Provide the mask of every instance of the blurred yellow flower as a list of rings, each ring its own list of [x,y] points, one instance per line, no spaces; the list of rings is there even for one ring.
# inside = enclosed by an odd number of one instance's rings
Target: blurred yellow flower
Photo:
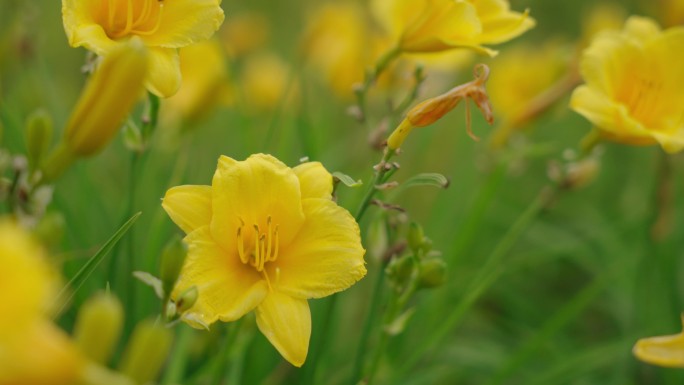
[[[256,111],[266,111],[271,110],[283,103],[290,103],[297,97],[297,88],[291,73],[291,70],[286,62],[278,56],[269,52],[260,52],[245,58],[241,75],[241,87],[245,106],[249,109]]]
[[[665,26],[671,26],[684,25],[684,3],[680,0],[658,0],[653,3],[658,5],[659,11],[658,13],[660,14],[662,19]]]
[[[515,38],[535,26],[535,21],[528,16],[528,12],[520,13],[512,11],[507,0],[373,0],[372,7],[378,20],[397,39],[398,49],[403,52],[434,52],[457,48],[467,48],[493,56],[497,52],[482,45],[488,44],[499,44]]]
[[[684,26],[662,31],[654,21],[640,17],[630,17],[622,31],[607,31],[598,35],[589,47],[584,51],[581,61],[581,72],[586,84],[575,89],[571,99],[570,107],[589,120],[600,130],[602,137],[621,143],[635,145],[649,145],[659,143],[666,152],[679,152],[684,146],[684,90],[681,86],[684,82]]]
[[[110,0],[102,1],[62,0],[63,23],[71,47],[83,46],[101,56],[107,56],[113,48],[135,36],[141,39],[150,50],[150,60],[146,78],[146,87],[157,96],[168,97],[174,94],[180,86],[181,76],[177,49],[210,38],[223,22],[224,14],[220,6],[221,0],[175,0],[171,1],[149,0]]]
[[[269,38],[270,34],[270,27],[267,18],[262,14],[254,12],[243,12],[237,14],[231,13],[229,22],[225,23],[220,33],[221,39],[224,44],[226,50],[233,59],[240,57],[262,48]]]
[[[621,30],[627,17],[625,9],[616,3],[612,2],[596,2],[582,18],[582,45],[587,46],[598,33],[608,30]]]
[[[678,334],[645,338],[638,340],[633,348],[634,355],[640,360],[647,363],[659,366],[668,367],[684,368],[684,332]],[[681,319],[684,326],[684,314]]]
[[[324,80],[338,96],[349,98],[353,96],[352,85],[364,80],[364,71],[373,64],[381,47],[380,37],[374,33],[368,22],[368,18],[360,4],[342,1],[323,4],[308,16],[307,26],[303,38],[302,48],[308,61],[322,76]]]
[[[0,263],[3,267],[0,271],[0,302],[7,311],[0,317],[0,385],[34,384],[39,385],[69,385],[74,384],[84,368],[84,362],[65,334],[46,319],[45,313],[54,289],[54,275],[43,258],[42,251],[26,233],[4,219],[0,224]]]
[[[215,40],[208,40],[180,49],[180,61],[183,80],[182,86],[176,94],[168,99],[161,107],[161,117],[167,123],[183,121],[188,122],[196,121],[202,118],[216,106],[230,103],[233,96],[229,85],[228,66],[221,44]]]
[[[193,285],[199,289],[198,301],[184,316],[184,320],[194,327],[202,327],[217,321],[235,321],[255,308],[258,328],[284,357],[295,366],[301,366],[306,358],[311,330],[310,312],[307,299],[324,297],[349,287],[365,275],[364,250],[360,241],[359,228],[353,217],[331,199],[332,177],[319,162],[308,162],[291,169],[271,155],[256,154],[241,162],[222,155],[210,186],[178,186],[168,190],[162,204],[169,216],[187,235],[185,239],[189,252],[174,292],[174,297]]]

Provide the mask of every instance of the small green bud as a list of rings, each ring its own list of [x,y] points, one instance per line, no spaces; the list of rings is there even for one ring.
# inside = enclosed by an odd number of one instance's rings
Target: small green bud
[[[160,271],[160,278],[162,282],[164,292],[167,296],[171,293],[182,268],[187,252],[187,247],[179,236],[176,236],[168,242],[162,253]]]
[[[110,358],[119,340],[123,324],[124,312],[121,303],[114,295],[107,293],[98,293],[91,297],[81,308],[78,314],[74,331],[74,338],[77,345],[83,353],[93,361],[102,364],[106,364]]]
[[[187,289],[181,294],[176,302],[176,310],[177,314],[181,314],[193,307],[198,298],[198,288],[194,285]]]
[[[399,287],[403,287],[410,278],[412,274],[414,262],[412,260],[410,256],[404,256],[404,257],[392,259],[388,265],[385,271],[388,277],[395,286]]]
[[[425,238],[422,226],[415,222],[411,222],[409,226],[407,237],[407,241],[410,248],[414,253],[418,253],[418,250],[420,250],[425,240]]]
[[[173,339],[173,334],[171,330],[167,328],[162,324],[148,319],[137,324],[133,333],[123,354],[119,367],[119,371],[133,380],[138,384],[146,384],[156,379],[170,351]]]
[[[66,227],[66,223],[63,215],[58,212],[50,211],[43,216],[39,221],[34,230],[35,235],[45,244],[50,247],[55,247],[59,245],[64,235]]]
[[[27,155],[31,169],[34,169],[38,166],[49,150],[50,145],[52,141],[53,131],[53,124],[51,116],[45,110],[39,109],[32,113],[28,118],[26,124],[25,138],[27,150]]]
[[[446,280],[447,264],[440,258],[430,257],[421,261],[420,263],[421,271],[420,269],[419,286],[422,288],[435,288],[444,284]]]

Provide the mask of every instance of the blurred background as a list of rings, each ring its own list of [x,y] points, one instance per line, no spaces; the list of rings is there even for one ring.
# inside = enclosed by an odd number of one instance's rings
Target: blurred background
[[[48,211],[61,218],[59,230],[50,232],[53,254],[62,261],[67,278],[128,218],[127,205],[144,214],[127,235],[135,240],[135,250],[115,249],[112,259],[134,252],[134,266],[112,278],[102,265],[77,293],[72,307],[58,322],[70,331],[79,304],[108,282],[114,292],[124,297],[133,289],[137,301],[128,305],[130,322],[156,314],[159,306],[151,290],[140,283],[128,287],[130,270],[157,271],[159,251],[177,229],[162,210],[159,201],[169,187],[181,184],[209,184],[220,154],[240,159],[259,152],[270,153],[292,166],[304,158],[323,162],[327,169],[368,181],[381,155],[375,145],[394,121],[386,118],[388,106],[398,104],[410,89],[417,62],[427,75],[416,100],[426,100],[472,78],[473,64],[483,62],[492,67],[488,87],[495,114],[495,125],[489,127],[478,112],[473,112],[473,132],[483,140],[475,143],[466,133],[464,108],[460,107],[433,126],[416,130],[403,146],[395,179],[401,182],[420,172],[438,172],[450,178],[450,188],[416,187],[385,196],[406,210],[406,217],[419,223],[449,266],[446,283],[437,289],[420,292],[412,303],[416,310],[403,332],[393,338],[378,373],[378,384],[682,384],[683,372],[641,364],[630,353],[637,338],[679,332],[684,290],[680,282],[684,252],[683,156],[666,156],[660,148],[603,144],[596,179],[580,188],[564,190],[515,237],[504,238],[549,182],[549,164],[564,164],[592,125],[567,107],[570,90],[578,81],[575,61],[594,33],[602,28],[619,28],[627,15],[651,16],[664,27],[683,23],[684,15],[676,1],[511,0],[512,10],[529,9],[538,26],[507,44],[494,47],[501,53],[493,59],[461,51],[438,57],[403,57],[371,92],[367,124],[360,124],[348,111],[355,102],[352,87],[381,54],[383,34],[366,1],[222,1],[226,20],[212,42],[181,51],[184,84],[178,96],[162,101],[161,120],[140,171],[132,201],[127,200],[131,158],[122,134],[98,156],[76,164],[58,183]],[[23,129],[27,116],[40,107],[48,111],[58,129],[64,126],[86,79],[82,71],[87,51],[69,47],[63,30],[58,0],[1,0],[0,5],[0,122],[3,146],[14,153],[25,152]],[[370,230],[384,211],[374,207],[363,223],[369,276],[341,295],[333,319],[334,339],[327,343],[317,371],[319,383],[338,384],[346,381],[369,302],[384,245],[382,235]],[[244,336],[246,351],[235,366],[244,365],[238,383],[249,384],[297,383],[303,370],[286,365],[262,335],[252,330]],[[559,83],[562,94],[547,108],[527,120],[520,116],[535,96]],[[354,212],[365,188],[338,188],[339,204]],[[325,299],[312,301],[314,340],[327,303]],[[483,263],[500,249],[507,251],[482,280]],[[207,333],[198,333],[197,351],[219,343]],[[372,348],[379,331],[366,343]],[[243,327],[255,329],[252,321]]]

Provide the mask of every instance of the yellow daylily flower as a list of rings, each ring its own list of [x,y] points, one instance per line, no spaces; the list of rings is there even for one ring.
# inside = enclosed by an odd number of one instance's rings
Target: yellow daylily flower
[[[228,65],[224,54],[222,45],[216,40],[208,40],[187,47],[180,50],[180,60],[183,79],[183,84],[175,95],[167,99],[161,107],[161,118],[168,125],[174,122],[184,121],[190,123],[200,120],[214,108],[222,104],[228,105],[233,96],[229,86]]]
[[[637,145],[660,144],[665,151],[672,153],[682,150],[684,145],[684,90],[681,86],[684,82],[684,27],[677,27],[662,31],[656,23],[649,19],[635,16],[628,19],[622,31],[607,31],[598,35],[584,52],[580,63],[582,75],[586,83],[574,90],[571,100],[571,108],[592,122],[599,130],[603,138],[626,144]]]
[[[324,297],[348,288],[366,274],[358,225],[352,216],[332,200],[332,177],[319,162],[309,162],[290,168],[270,155],[256,154],[242,162],[224,156],[220,158],[211,186],[178,186],[167,191],[162,205],[171,218],[187,235],[188,254],[173,294],[174,298],[191,286],[197,286],[199,296],[194,306],[185,313],[183,319],[193,327],[204,327],[218,320],[226,322],[236,320],[255,309],[258,327],[285,359],[296,366],[301,366],[306,358],[311,330],[310,310],[307,299]]]
[[[293,82],[291,71],[287,63],[279,56],[271,52],[259,52],[245,58],[244,65],[240,78],[242,94],[246,107],[251,110],[258,112],[273,110],[282,103],[292,103],[296,101],[298,96],[297,82]]]
[[[499,44],[515,38],[533,27],[536,22],[526,13],[511,12],[508,0],[373,0],[372,7],[378,20],[398,41],[398,49],[403,52],[434,52],[457,48],[467,48],[493,56],[497,52],[483,46],[490,44]]]
[[[100,56],[107,56],[113,48],[135,36],[140,38],[150,51],[150,60],[146,76],[146,86],[153,93],[162,97],[170,97],[180,88],[181,78],[178,54],[178,49],[211,37],[223,21],[224,15],[220,6],[221,0],[174,0],[170,1],[152,0],[108,0],[104,1],[82,0],[62,0],[63,24],[71,47],[84,47]]]
[[[85,363],[69,340],[65,333],[48,321],[45,315],[45,310],[53,298],[54,275],[45,261],[41,250],[27,234],[9,221],[1,221],[0,226],[0,263],[3,267],[0,271],[0,302],[7,311],[0,318],[0,385],[32,384],[41,385],[72,385],[81,375]]]
[[[638,340],[633,348],[633,354],[640,360],[647,363],[659,366],[667,367],[684,368],[684,331],[678,334],[645,338]],[[684,315],[682,315],[683,330],[684,328]]]

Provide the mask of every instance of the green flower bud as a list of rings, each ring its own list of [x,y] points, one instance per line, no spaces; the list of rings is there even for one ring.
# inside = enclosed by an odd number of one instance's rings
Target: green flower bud
[[[401,258],[396,258],[391,261],[386,268],[385,272],[392,283],[397,287],[403,287],[407,283],[411,276],[413,269],[413,262],[410,256],[405,256]]]
[[[126,348],[119,366],[119,371],[133,380],[138,384],[146,384],[156,379],[170,351],[173,339],[173,334],[171,330],[167,328],[162,324],[149,319],[140,322],[136,327]]]
[[[198,288],[194,285],[187,289],[181,294],[176,302],[176,313],[181,314],[190,309],[194,305],[197,300],[198,296]]]
[[[411,222],[409,226],[407,237],[407,241],[410,248],[414,253],[418,253],[418,250],[422,248],[425,238],[422,226],[415,222]]]
[[[176,236],[172,240],[168,242],[162,253],[160,271],[160,276],[163,286],[164,293],[168,296],[171,292],[179,275],[187,253],[187,248],[180,237]]]
[[[102,364],[106,364],[110,358],[119,340],[123,324],[123,318],[124,312],[120,301],[113,295],[106,293],[98,293],[90,298],[80,309],[76,322],[74,332],[74,338],[78,346],[83,353],[93,361]]]
[[[31,169],[35,169],[40,163],[49,150],[50,145],[52,141],[53,131],[53,124],[51,116],[45,110],[39,109],[31,114],[27,119],[25,137],[27,151],[27,155]]]
[[[420,263],[421,270],[420,271],[419,286],[422,288],[435,288],[443,285],[446,281],[447,265],[441,258],[431,257],[423,260]]]

